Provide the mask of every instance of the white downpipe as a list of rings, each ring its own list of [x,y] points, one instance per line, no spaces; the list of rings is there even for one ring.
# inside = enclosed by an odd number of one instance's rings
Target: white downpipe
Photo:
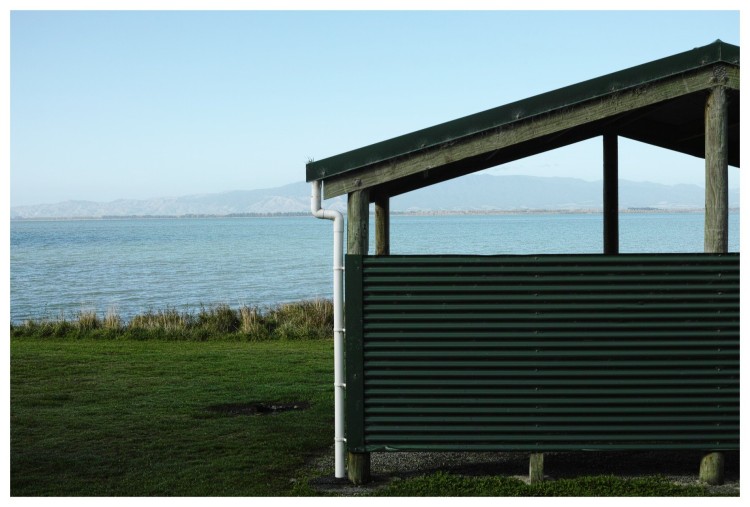
[[[312,182],[311,211],[316,218],[333,220],[333,295],[334,317],[334,376],[335,432],[334,438],[335,446],[335,478],[346,478],[345,463],[344,410],[344,393],[345,389],[344,370],[344,354],[343,283],[343,242],[344,222],[343,215],[338,211],[327,209],[321,209],[321,185],[319,181]]]

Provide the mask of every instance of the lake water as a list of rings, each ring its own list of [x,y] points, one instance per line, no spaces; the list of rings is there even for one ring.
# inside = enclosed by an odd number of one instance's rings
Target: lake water
[[[193,312],[204,306],[220,304],[258,306],[263,308],[285,302],[321,297],[331,298],[332,222],[306,217],[282,217],[278,218],[241,218],[21,221],[11,221],[11,322],[20,322],[29,318],[73,317],[81,310],[94,310],[103,315],[112,308],[126,320],[141,312],[171,308]],[[481,254],[598,253],[602,247],[602,216],[597,214],[544,214],[532,215],[393,216],[391,220],[391,254]],[[620,252],[703,252],[703,213],[675,213],[671,214],[620,214]],[[730,213],[729,250],[739,252],[739,212]]]

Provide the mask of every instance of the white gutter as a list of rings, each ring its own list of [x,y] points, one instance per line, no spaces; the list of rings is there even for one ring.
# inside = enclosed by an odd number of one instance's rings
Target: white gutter
[[[327,209],[321,209],[321,184],[318,180],[312,183],[311,212],[316,218],[333,220],[333,282],[334,330],[334,374],[335,448],[335,478],[346,478],[345,461],[344,412],[344,394],[346,385],[344,379],[344,330],[343,307],[343,240],[344,224],[343,215],[338,211]]]

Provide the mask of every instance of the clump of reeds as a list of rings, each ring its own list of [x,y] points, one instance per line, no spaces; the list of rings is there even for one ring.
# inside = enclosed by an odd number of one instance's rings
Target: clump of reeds
[[[76,323],[79,330],[80,331],[86,332],[101,328],[101,323],[95,311],[91,310],[82,310],[78,312],[78,317]]]
[[[123,325],[122,319],[119,315],[114,308],[109,308],[103,320],[102,324],[103,328],[114,331],[118,331],[122,329]]]
[[[65,318],[64,314],[61,313],[57,319],[50,319],[46,318],[38,320],[29,319],[19,326],[11,325],[11,336],[31,336],[41,338],[58,338],[68,336],[79,328]]]
[[[241,320],[238,313],[225,304],[223,304],[210,308],[206,308],[202,306],[197,319],[198,326],[209,332],[224,333],[234,333],[240,328]]]
[[[182,331],[189,327],[193,320],[189,314],[180,312],[173,308],[169,308],[165,310],[154,311],[150,310],[143,314],[134,316],[129,323],[127,327],[132,329],[153,330],[159,330],[165,332],[177,332]]]
[[[271,334],[267,325],[266,320],[257,307],[251,308],[247,306],[242,306],[239,310],[239,320],[240,318],[239,332],[254,340],[265,340],[269,338]]]
[[[331,338],[333,334],[333,306],[331,301],[322,299],[284,304],[270,308],[265,313],[256,307],[243,306],[236,310],[225,304],[208,307],[202,305],[197,315],[171,308],[156,311],[150,310],[125,322],[112,307],[102,318],[93,310],[80,310],[74,320],[67,320],[63,314],[56,320],[29,320],[19,325],[11,325],[11,337],[99,338],[168,339],[237,339],[257,341],[276,339],[290,340]]]
[[[296,303],[281,305],[271,311],[268,317],[274,324],[274,330],[281,339],[296,339],[305,338],[310,339],[323,338],[332,333],[333,323],[333,305],[331,301],[322,299],[318,299]]]

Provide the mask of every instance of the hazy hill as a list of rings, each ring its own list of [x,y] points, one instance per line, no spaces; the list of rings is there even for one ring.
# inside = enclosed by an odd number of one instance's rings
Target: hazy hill
[[[199,215],[224,215],[242,213],[273,213],[306,212],[310,206],[310,186],[305,183],[297,183],[275,188],[245,191],[241,190],[220,193],[158,198],[145,200],[122,199],[109,202],[77,201],[67,201],[59,203],[28,206],[11,207],[11,218],[41,218],[121,216],[142,215],[177,216],[194,214]],[[345,200],[340,201],[345,210]]]
[[[546,178],[526,176],[499,176],[480,174],[461,178],[392,198],[391,211],[477,211],[541,209],[552,210],[601,209],[602,183],[569,178]],[[188,215],[220,215],[250,213],[274,213],[307,212],[309,208],[310,184],[302,182],[269,189],[229,192],[143,200],[118,200],[104,203],[87,201],[69,201],[53,204],[11,207],[11,218],[48,218],[147,215],[173,216]],[[694,185],[668,185],[620,180],[620,209],[646,207],[670,209],[700,208],[704,207],[704,188]],[[344,211],[346,206],[344,197],[324,201],[324,206]],[[729,207],[739,207],[739,189],[731,189],[729,195]]]
[[[591,182],[572,178],[513,176],[474,175],[460,178],[394,198],[390,208],[394,210],[432,210],[436,209],[453,210],[498,210],[550,209],[559,210],[582,209],[600,209],[602,205],[602,181]],[[694,185],[664,185],[654,183],[619,180],[619,199],[620,209],[649,207],[671,209],[700,208],[704,207],[705,193],[704,188]],[[730,190],[730,207],[739,206],[739,190]]]

